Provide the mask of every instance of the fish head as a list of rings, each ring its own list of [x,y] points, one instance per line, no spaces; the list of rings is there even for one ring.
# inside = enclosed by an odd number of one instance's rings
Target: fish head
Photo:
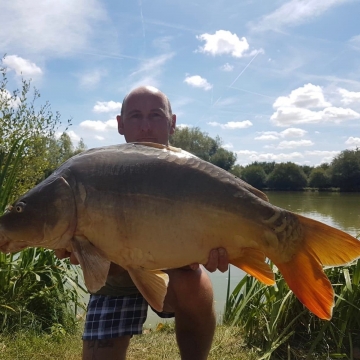
[[[66,248],[72,237],[76,224],[76,210],[74,196],[71,188],[66,180],[62,177],[55,177],[51,176],[22,196],[9,207],[0,219],[0,251],[8,253],[19,251],[27,247],[43,247],[51,249],[62,248]]]

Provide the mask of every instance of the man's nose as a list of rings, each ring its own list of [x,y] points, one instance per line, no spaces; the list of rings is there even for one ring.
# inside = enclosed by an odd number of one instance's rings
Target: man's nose
[[[149,131],[151,128],[150,119],[146,116],[145,116],[142,121],[141,124],[141,130],[144,131]]]

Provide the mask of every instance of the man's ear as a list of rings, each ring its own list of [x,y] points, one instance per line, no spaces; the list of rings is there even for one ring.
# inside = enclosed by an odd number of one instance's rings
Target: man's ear
[[[124,130],[122,118],[120,115],[117,115],[116,119],[118,124],[118,130],[119,134],[124,135]]]
[[[176,126],[176,116],[177,115],[173,114],[171,120],[170,128],[169,133],[170,135],[174,134]]]

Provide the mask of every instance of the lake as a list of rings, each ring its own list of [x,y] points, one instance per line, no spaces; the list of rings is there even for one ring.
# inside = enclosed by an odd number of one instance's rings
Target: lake
[[[266,193],[271,203],[275,205],[325,223],[329,225],[340,229],[354,236],[360,234],[360,193],[317,192],[278,192],[272,191]],[[215,305],[218,321],[221,321],[225,304],[228,278],[228,272],[224,273],[217,272],[209,274],[214,287]],[[231,290],[237,285],[244,275],[244,272],[235,267],[231,266],[231,274],[230,278]],[[154,314],[150,308],[145,326],[152,327],[158,323],[165,321]]]

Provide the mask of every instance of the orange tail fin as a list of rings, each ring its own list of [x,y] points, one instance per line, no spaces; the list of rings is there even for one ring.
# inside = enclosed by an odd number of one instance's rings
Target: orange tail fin
[[[267,285],[273,285],[275,282],[274,278],[274,274],[268,263],[265,262],[266,259],[264,253],[256,249],[248,248],[243,248],[241,257],[235,259],[231,259],[230,262],[232,265],[236,266],[256,278],[260,281]]]
[[[275,263],[281,273],[291,289],[299,299],[309,310],[322,319],[330,319],[332,315],[332,310],[334,303],[334,294],[332,286],[329,280],[323,271],[323,265],[329,265],[336,266],[345,264],[360,257],[360,241],[344,232],[317,221],[298,215],[297,215],[302,226],[304,234],[304,244],[288,263]]]

